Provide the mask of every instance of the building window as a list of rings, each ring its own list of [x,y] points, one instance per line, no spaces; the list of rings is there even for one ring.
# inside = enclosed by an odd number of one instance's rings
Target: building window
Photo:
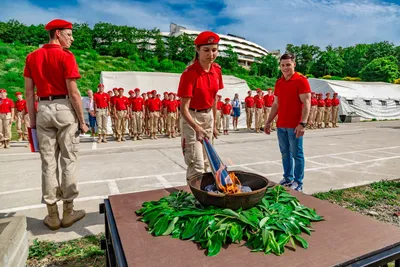
[[[398,100],[393,101],[395,102],[396,106],[400,106],[400,101]]]
[[[354,105],[354,101],[352,100],[347,100],[347,101],[349,105]]]
[[[381,102],[382,106],[387,106],[387,102],[383,100],[379,101]]]
[[[371,106],[371,100],[364,100],[366,104],[366,105]]]

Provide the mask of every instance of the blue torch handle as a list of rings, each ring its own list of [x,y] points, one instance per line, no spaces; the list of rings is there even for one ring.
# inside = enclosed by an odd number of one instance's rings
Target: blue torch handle
[[[221,167],[223,165],[223,169],[220,173],[221,183],[224,187],[225,186],[230,183],[229,182],[230,180],[229,175],[226,169],[218,155],[213,147],[207,138],[206,137],[203,141],[203,145],[204,145],[207,156],[209,160],[212,172],[214,176],[214,178],[216,178],[216,174]]]

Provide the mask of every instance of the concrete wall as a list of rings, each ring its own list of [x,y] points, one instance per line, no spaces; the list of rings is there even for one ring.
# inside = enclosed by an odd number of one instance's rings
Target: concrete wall
[[[26,216],[18,216],[14,217],[4,218],[0,219],[0,267],[21,267],[26,266],[26,262],[28,255],[29,248],[28,244]]]

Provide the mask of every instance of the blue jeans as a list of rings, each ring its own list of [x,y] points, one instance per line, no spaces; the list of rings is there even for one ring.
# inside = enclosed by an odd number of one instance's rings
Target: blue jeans
[[[295,128],[278,128],[277,131],[278,139],[279,143],[280,151],[282,155],[282,161],[284,172],[283,176],[286,180],[295,181],[300,185],[304,184],[303,183],[304,173],[304,168],[305,164],[303,148],[303,137],[296,138],[296,134],[294,132]]]

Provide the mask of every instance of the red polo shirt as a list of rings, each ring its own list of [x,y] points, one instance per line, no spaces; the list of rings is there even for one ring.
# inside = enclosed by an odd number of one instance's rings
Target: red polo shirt
[[[273,101],[274,103],[274,97],[275,99],[274,95],[267,95],[269,94],[265,95],[263,98],[265,107],[266,106],[267,107],[272,107]]]
[[[311,106],[317,106],[318,104],[318,99],[314,97],[312,97],[311,100]]]
[[[254,98],[250,96],[247,96],[245,99],[245,103],[247,108],[253,108],[254,106]]]
[[[176,112],[177,110],[178,104],[176,100],[167,100],[169,101],[165,101],[165,107],[167,108],[167,112]]]
[[[18,112],[20,112],[24,110],[25,110],[26,104],[26,100],[17,100],[15,103],[15,108],[16,108]]]
[[[302,120],[301,116],[302,110],[303,105],[300,99],[300,94],[311,93],[310,86],[306,77],[299,74],[296,71],[287,82],[283,76],[276,81],[274,94],[278,99],[278,116],[277,127],[282,128],[296,128]]]
[[[168,99],[163,99],[162,102],[162,107],[164,108],[168,107],[166,105],[166,103],[171,100]]]
[[[136,97],[132,99],[131,100],[131,105],[132,111],[136,112],[141,111],[143,111],[144,101],[145,100],[141,97]]]
[[[115,107],[117,111],[126,110],[128,109],[128,106],[130,102],[128,98],[124,96],[120,97],[115,97],[114,101],[115,103]]]
[[[160,111],[161,104],[161,100],[158,98],[152,98],[147,100],[147,105],[150,112]]]
[[[229,104],[224,104],[222,108],[222,113],[225,115],[230,115],[232,110],[232,106]]]
[[[114,95],[115,96],[111,96],[110,99],[110,103],[113,107],[115,104],[115,99],[118,97]]]
[[[68,95],[68,91],[66,83],[66,79],[77,79],[81,78],[74,55],[68,50],[63,49],[60,45],[54,44],[45,44],[43,47],[29,54],[26,59],[26,63],[24,71],[24,77],[31,78],[34,82],[37,89],[37,95],[40,97],[47,97],[51,95]]]
[[[263,108],[263,98],[258,96],[257,94],[253,99],[254,99],[254,103],[256,108]]]
[[[209,72],[204,71],[200,64],[198,60],[197,60],[191,65],[182,73],[178,89],[178,96],[182,98],[187,97],[191,98],[190,105],[189,107],[193,109],[199,109],[199,110],[211,108],[213,106],[217,92],[219,90],[224,88],[221,70],[221,68],[218,64],[214,63],[211,66]]]
[[[217,104],[217,110],[222,110],[222,108],[224,104],[222,101],[218,101]]]
[[[337,98],[333,98],[332,101],[332,106],[338,106],[340,104],[340,100]]]
[[[0,106],[0,114],[2,114],[11,113],[11,112],[14,107],[14,103],[11,99],[7,98],[3,99],[1,99]]]
[[[327,98],[323,101],[325,101],[325,106],[327,107],[331,107],[332,105],[332,100],[329,98]]]
[[[110,99],[109,95],[108,94],[103,92],[104,93],[95,93],[93,98],[96,105],[96,108],[102,108],[100,109],[108,108],[109,103]]]
[[[325,101],[322,99],[318,99],[318,107],[325,107]]]

